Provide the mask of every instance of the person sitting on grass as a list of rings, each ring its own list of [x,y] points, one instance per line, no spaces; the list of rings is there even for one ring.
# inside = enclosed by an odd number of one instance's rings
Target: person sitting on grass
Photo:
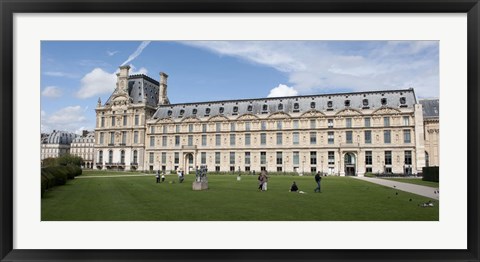
[[[298,188],[294,180],[293,184],[292,184],[289,192],[298,192]]]
[[[161,178],[161,179],[162,184],[165,180],[165,176],[164,173],[162,173]]]

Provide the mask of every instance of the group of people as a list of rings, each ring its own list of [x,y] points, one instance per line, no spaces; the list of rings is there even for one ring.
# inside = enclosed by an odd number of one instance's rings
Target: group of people
[[[317,172],[314,178],[315,178],[316,184],[317,182],[317,186],[314,191],[315,192],[321,192],[321,178],[322,180],[321,173],[319,172]],[[304,193],[304,192],[299,190],[298,186],[296,185],[295,181],[294,181],[289,191],[292,192]]]
[[[263,169],[258,177],[259,185],[258,189],[262,191],[267,191],[267,186],[268,178],[267,171],[264,170]]]
[[[156,173],[156,183],[160,183],[165,181],[165,176],[163,172],[160,176],[160,172],[158,170]]]

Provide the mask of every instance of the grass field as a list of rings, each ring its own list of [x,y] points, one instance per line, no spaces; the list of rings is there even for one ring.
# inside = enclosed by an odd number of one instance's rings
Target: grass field
[[[400,182],[415,184],[419,185],[426,186],[434,188],[439,188],[439,184],[438,182],[424,181],[420,178],[386,178],[384,179],[392,180]]]
[[[65,186],[56,187],[46,193],[42,201],[42,221],[438,221],[438,201],[434,201],[435,207],[423,208],[418,205],[431,199],[347,177],[325,177],[322,181],[322,193],[314,193],[315,183],[313,177],[272,176],[268,183],[268,192],[257,191],[258,182],[255,176],[242,176],[242,181],[236,181],[236,176],[228,175],[209,175],[209,189],[204,191],[192,191],[192,182],[195,176],[187,175],[184,183],[178,184],[176,175],[167,175],[166,183],[156,184],[154,175],[144,176],[129,176],[109,172],[104,175],[119,175],[115,177],[91,177],[94,173],[84,175],[68,182]],[[299,188],[307,194],[292,193],[288,192],[292,181],[296,181]]]

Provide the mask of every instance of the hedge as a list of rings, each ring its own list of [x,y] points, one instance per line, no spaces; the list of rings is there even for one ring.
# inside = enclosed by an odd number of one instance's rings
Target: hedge
[[[423,167],[422,171],[423,173],[423,175],[422,180],[426,181],[439,182],[439,167]]]
[[[74,177],[82,174],[81,168],[77,166],[70,165],[68,166],[50,166],[41,168],[41,195],[43,196],[46,191],[52,187],[66,184],[67,179],[74,179]]]

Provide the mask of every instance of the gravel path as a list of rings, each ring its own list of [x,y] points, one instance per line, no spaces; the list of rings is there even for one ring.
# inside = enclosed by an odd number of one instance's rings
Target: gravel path
[[[381,185],[388,187],[395,188],[399,190],[404,191],[423,196],[438,200],[439,200],[439,189],[431,187],[418,185],[414,184],[395,181],[391,180],[375,178],[365,177],[354,177],[354,178],[365,181]]]

